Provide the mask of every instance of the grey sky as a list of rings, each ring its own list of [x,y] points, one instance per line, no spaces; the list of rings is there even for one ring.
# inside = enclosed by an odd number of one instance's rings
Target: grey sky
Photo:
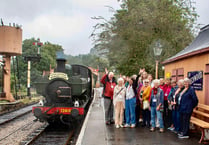
[[[34,37],[36,38],[39,37],[43,42],[48,41],[58,44],[62,45],[65,50],[65,53],[73,55],[82,54],[88,53],[92,47],[92,43],[89,37],[93,29],[92,26],[96,24],[96,21],[91,19],[91,17],[100,15],[108,18],[113,15],[105,6],[111,6],[116,9],[120,8],[117,0],[0,0],[0,18],[3,18],[5,24],[16,22],[17,23],[23,25],[23,39]],[[196,3],[197,13],[199,14],[198,23],[206,25],[209,24],[209,0],[197,0]]]

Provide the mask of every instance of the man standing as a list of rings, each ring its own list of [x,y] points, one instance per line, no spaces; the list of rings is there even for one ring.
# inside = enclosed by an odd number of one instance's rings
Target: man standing
[[[108,73],[107,69],[105,69],[106,73],[103,77],[102,76],[101,82],[104,86],[103,93],[104,100],[105,116],[105,120],[107,125],[113,124],[114,123],[113,116],[113,97],[114,87],[115,87],[117,83],[116,82],[116,78],[115,80],[114,74],[115,73],[111,72]]]

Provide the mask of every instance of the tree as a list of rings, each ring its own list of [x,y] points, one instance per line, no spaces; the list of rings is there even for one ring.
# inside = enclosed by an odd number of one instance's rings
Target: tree
[[[91,36],[93,39],[96,49],[107,49],[108,51],[107,55],[111,64],[115,66],[121,73],[126,75],[130,75],[137,72],[140,67],[145,67],[150,73],[154,74],[154,56],[152,47],[152,43],[157,40],[161,39],[163,43],[163,50],[162,54],[160,58],[161,61],[175,54],[184,48],[193,40],[194,36],[194,28],[196,20],[197,15],[193,6],[191,0],[122,0],[121,3],[121,9],[114,12],[114,16],[108,21],[104,18],[100,16],[93,18],[100,21],[94,26],[94,30]]]
[[[60,50],[62,50],[62,46],[55,44],[49,43],[51,42],[46,42],[41,48],[41,57],[40,62],[31,62],[31,81],[32,83],[36,81],[37,78],[41,75],[42,75],[43,70],[48,70],[49,72],[50,64],[52,68],[55,68],[56,62],[56,52]],[[24,59],[24,56],[31,55],[37,55],[37,46],[34,46],[33,43],[38,41],[33,38],[29,39],[27,39],[23,41],[22,50],[23,54],[22,55],[17,57],[19,65],[18,70],[19,70],[20,78],[20,84],[24,86],[26,86],[27,82],[27,63]]]
[[[77,64],[84,65],[90,67],[95,68],[99,67],[100,71],[104,71],[105,68],[108,67],[109,63],[107,59],[105,58],[99,57],[95,55],[90,54],[86,54],[84,55],[73,56],[69,55],[67,57],[67,63],[72,64]]]

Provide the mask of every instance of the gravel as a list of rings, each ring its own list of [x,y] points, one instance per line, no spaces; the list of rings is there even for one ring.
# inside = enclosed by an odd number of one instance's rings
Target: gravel
[[[23,140],[30,134],[35,130],[38,128],[39,128],[44,125],[44,123],[38,122],[34,122],[35,118],[32,113],[30,113],[16,119],[13,121],[3,125],[0,125],[0,145],[19,145],[19,143]],[[3,139],[5,137],[7,138]],[[7,137],[5,136],[9,136]]]

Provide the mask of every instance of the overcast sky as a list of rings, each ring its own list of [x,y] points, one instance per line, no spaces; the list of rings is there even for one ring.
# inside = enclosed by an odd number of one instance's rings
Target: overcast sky
[[[89,37],[93,29],[92,27],[96,24],[95,20],[91,19],[91,17],[96,16],[103,16],[107,18],[111,17],[113,13],[110,12],[106,6],[110,6],[118,10],[119,6],[117,0],[0,0],[0,18],[2,18],[5,24],[12,23],[17,23],[23,25],[23,39],[32,38],[32,37],[39,38],[44,42],[48,41],[57,44],[62,45],[65,50],[65,53],[73,55],[84,54],[88,53],[92,47],[92,43]],[[200,17],[198,19],[198,23],[203,25],[201,27],[209,23],[209,0],[197,0],[196,4],[197,12]]]

